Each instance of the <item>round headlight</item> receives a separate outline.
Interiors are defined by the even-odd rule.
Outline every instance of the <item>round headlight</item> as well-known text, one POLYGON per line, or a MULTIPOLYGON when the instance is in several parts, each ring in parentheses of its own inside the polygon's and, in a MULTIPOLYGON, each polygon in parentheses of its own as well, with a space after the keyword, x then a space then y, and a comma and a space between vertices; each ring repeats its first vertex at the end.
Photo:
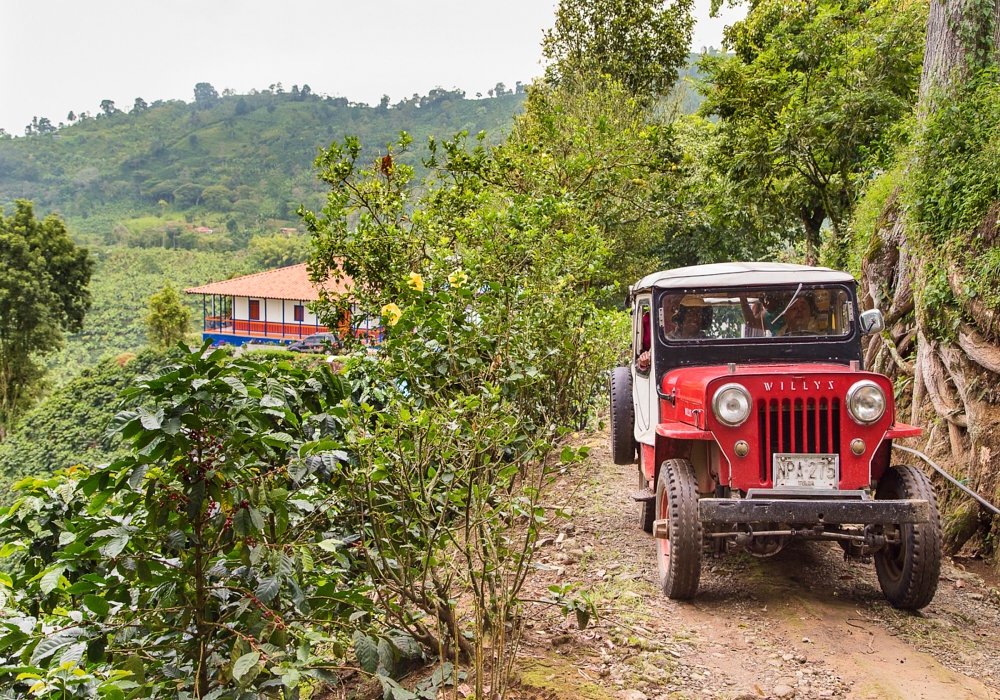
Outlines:
POLYGON ((716 419, 725 425, 732 427, 738 426, 747 420, 751 411, 751 401, 749 393, 741 384, 726 384, 718 389, 713 400, 713 409, 716 419))
POLYGON ((854 384, 847 393, 847 406, 852 419, 861 424, 866 425, 876 422, 884 415, 887 405, 885 393, 876 383, 870 380, 863 380, 854 384))

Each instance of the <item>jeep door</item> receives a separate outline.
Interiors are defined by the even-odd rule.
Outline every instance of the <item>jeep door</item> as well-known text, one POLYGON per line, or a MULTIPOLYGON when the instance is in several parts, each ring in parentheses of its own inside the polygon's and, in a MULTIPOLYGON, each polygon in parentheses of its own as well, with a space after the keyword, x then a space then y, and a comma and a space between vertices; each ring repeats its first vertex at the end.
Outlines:
POLYGON ((634 308, 633 321, 633 344, 632 377, 634 413, 634 436, 637 442, 644 444, 655 444, 655 427, 658 420, 658 411, 657 396, 654 385, 655 379, 655 360, 654 356, 652 301, 651 296, 645 295, 637 298, 634 308), (644 352, 648 352, 648 362, 640 363, 640 359, 644 352))

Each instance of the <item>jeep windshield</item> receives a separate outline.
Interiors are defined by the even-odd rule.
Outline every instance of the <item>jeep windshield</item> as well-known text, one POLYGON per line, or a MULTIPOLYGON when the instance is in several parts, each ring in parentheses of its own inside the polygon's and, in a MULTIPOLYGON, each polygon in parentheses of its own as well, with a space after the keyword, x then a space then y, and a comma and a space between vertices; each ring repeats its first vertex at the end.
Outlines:
POLYGON ((853 301, 847 289, 839 285, 799 285, 741 290, 732 288, 691 292, 669 292, 661 295, 658 316, 659 333, 669 343, 693 343, 717 340, 748 339, 782 339, 791 342, 839 339, 850 334, 854 316, 853 301))

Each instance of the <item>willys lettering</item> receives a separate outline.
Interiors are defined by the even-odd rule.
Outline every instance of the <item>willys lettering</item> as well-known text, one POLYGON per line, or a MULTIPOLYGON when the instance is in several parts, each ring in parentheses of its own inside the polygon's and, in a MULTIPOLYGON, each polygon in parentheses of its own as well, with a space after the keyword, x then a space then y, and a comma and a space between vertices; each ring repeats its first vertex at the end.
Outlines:
MULTIPOLYGON (((834 380, 800 380, 798 381, 791 381, 787 382, 789 391, 798 391, 821 390, 824 383, 828 385, 828 390, 835 390, 834 380)), ((765 391, 773 391, 776 382, 763 382, 765 391)), ((777 382, 779 391, 786 391, 786 381, 777 382)))

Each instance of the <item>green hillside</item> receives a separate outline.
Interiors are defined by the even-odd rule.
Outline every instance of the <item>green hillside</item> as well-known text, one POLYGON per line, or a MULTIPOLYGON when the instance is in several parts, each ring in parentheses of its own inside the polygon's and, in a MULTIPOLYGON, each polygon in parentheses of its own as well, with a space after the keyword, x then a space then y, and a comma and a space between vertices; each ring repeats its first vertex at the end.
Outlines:
MULTIPOLYGON (((259 270, 252 258, 244 253, 152 249, 142 250, 114 247, 99 247, 92 251, 96 264, 90 287, 94 303, 86 318, 83 331, 67 337, 65 347, 46 361, 49 367, 48 380, 57 388, 84 369, 91 367, 104 358, 127 352, 138 352, 148 345, 144 318, 148 311, 148 299, 167 283, 181 289, 259 270)), ((184 295, 192 308, 192 330, 200 329, 202 314, 201 299, 184 295)))
MULTIPOLYGON (((430 94, 374 107, 312 94, 305 87, 288 92, 266 90, 255 94, 218 96, 206 85, 195 102, 159 101, 124 112, 109 106, 96 118, 86 116, 60 129, 41 122, 30 136, 0 139, 0 206, 8 207, 16 198, 32 199, 38 212, 58 211, 66 218, 75 237, 89 243, 160 244, 166 234, 173 247, 243 248, 251 234, 299 223, 294 211, 300 203, 314 209, 322 207, 324 187, 315 180, 312 164, 319 147, 355 134, 373 151, 405 130, 411 133, 420 152, 429 135, 448 136, 460 130, 487 131, 498 136, 522 105, 523 93, 468 100, 461 91, 432 90, 430 94), (214 239, 180 241, 166 231, 171 220, 183 225, 206 225, 216 231, 214 239), (118 222, 127 227, 111 233, 118 222)), ((419 166, 418 152, 403 157, 419 166)))
POLYGON ((167 354, 146 350, 135 356, 130 354, 108 359, 93 368, 84 371, 63 388, 55 392, 27 413, 17 428, 0 446, 0 484, 7 485, 23 475, 45 474, 80 463, 92 463, 112 459, 114 448, 107 429, 119 406, 119 393, 131 385, 136 376, 154 371, 167 362, 167 354))

